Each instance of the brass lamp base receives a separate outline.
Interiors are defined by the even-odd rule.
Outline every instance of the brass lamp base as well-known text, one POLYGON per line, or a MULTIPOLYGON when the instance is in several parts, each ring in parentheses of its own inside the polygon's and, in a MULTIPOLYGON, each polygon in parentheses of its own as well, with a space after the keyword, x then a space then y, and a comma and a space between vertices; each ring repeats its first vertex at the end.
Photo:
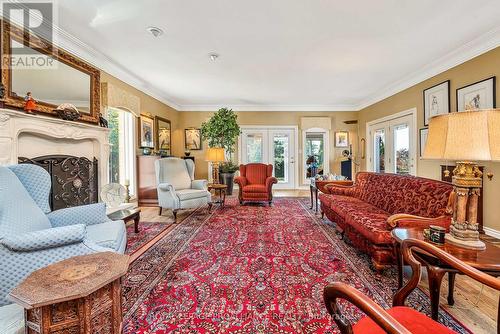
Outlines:
POLYGON ((450 234, 446 234, 445 237, 446 242, 454 245, 460 247, 468 249, 477 250, 483 250, 486 248, 485 243, 478 239, 476 240, 464 240, 456 238, 452 235, 450 234))
POLYGON ((478 250, 485 250, 485 244, 479 238, 477 219, 478 204, 480 189, 482 186, 482 174, 478 167, 475 163, 468 161, 457 162, 456 167, 453 172, 452 183, 454 187, 452 195, 453 201, 453 214, 452 223, 450 227, 450 233, 445 235, 446 242, 463 248, 478 250))

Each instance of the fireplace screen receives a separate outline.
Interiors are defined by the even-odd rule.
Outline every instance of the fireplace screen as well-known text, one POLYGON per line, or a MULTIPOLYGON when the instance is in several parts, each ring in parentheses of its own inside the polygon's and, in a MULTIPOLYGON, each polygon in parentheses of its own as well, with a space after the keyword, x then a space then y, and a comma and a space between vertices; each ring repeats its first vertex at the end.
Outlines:
POLYGON ((19 157, 19 163, 28 163, 35 164, 44 168, 50 174, 52 182, 50 197, 50 208, 54 210, 94 203, 98 203, 98 164, 97 159, 89 160, 88 158, 63 155, 52 155, 33 158, 19 157))

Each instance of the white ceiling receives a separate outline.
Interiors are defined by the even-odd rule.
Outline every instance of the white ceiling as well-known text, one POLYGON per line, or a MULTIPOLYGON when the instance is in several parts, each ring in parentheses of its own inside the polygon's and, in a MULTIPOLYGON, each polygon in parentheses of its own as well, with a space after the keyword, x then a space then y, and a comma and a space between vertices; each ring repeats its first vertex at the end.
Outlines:
POLYGON ((329 0, 108 0, 58 0, 58 26, 70 35, 62 34, 62 38, 73 42, 66 46, 74 51, 90 45, 89 61, 103 65, 106 70, 150 93, 180 110, 212 110, 221 106, 229 106, 239 110, 357 110, 481 53, 500 45, 500 0, 357 0, 351 1, 329 0), (166 32, 157 40, 145 31, 147 26, 158 26, 166 32), (208 58, 212 51, 221 55, 215 63, 208 58))

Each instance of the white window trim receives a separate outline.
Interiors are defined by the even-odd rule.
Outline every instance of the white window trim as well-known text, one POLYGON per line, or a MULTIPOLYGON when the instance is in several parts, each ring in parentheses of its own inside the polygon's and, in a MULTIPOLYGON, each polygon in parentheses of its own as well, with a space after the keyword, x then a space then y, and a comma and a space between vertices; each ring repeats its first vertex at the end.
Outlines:
POLYGON ((366 170, 372 172, 373 172, 373 167, 372 160, 373 156, 372 145, 372 137, 370 133, 370 127, 379 123, 382 123, 406 116, 412 116, 413 129, 413 137, 415 148, 412 157, 415 164, 415 175, 418 175, 417 150, 418 152, 418 137, 417 114, 417 108, 416 107, 409 109, 374 120, 367 122, 365 131, 366 141, 366 170))
POLYGON ((322 133, 324 137, 324 158, 323 175, 330 173, 330 135, 329 137, 330 130, 323 128, 309 128, 302 131, 302 144, 301 155, 302 159, 303 172, 300 178, 301 178, 302 185, 308 186, 310 184, 310 180, 306 178, 306 163, 307 157, 305 156, 306 134, 309 132, 318 133, 322 133))

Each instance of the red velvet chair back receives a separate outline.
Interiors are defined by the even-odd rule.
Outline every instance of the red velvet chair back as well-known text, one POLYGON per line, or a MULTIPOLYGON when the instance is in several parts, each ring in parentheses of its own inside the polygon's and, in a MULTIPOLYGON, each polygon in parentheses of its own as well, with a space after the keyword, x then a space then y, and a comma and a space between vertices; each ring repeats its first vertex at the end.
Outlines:
POLYGON ((267 177, 272 177, 273 165, 269 164, 253 163, 245 165, 240 165, 240 175, 246 177, 248 184, 259 184, 263 185, 267 183, 266 182, 267 177))

